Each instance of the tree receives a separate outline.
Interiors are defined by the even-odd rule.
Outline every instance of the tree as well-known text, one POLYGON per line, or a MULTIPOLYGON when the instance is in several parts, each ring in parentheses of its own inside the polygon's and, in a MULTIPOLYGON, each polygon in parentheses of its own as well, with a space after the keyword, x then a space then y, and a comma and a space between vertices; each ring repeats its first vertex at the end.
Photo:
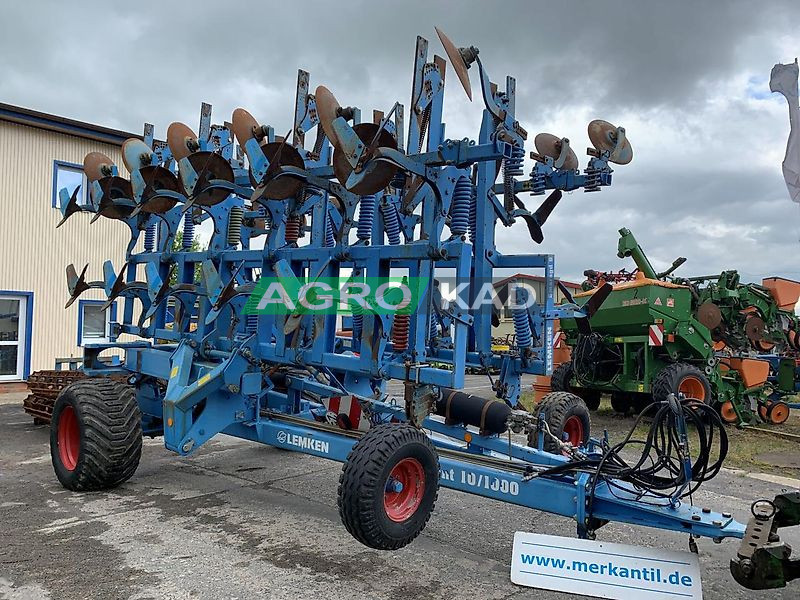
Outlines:
MULTIPOLYGON (((194 237, 190 246, 188 249, 183 248, 183 231, 179 230, 174 238, 172 248, 173 252, 184 252, 188 251, 193 252, 197 252, 205 250, 201 245, 197 237, 194 237)), ((195 263, 194 274, 194 283, 200 283, 202 275, 202 267, 200 262, 195 263)), ((177 270, 173 270, 170 280, 170 285, 173 286, 177 284, 178 280, 178 275, 177 270)))

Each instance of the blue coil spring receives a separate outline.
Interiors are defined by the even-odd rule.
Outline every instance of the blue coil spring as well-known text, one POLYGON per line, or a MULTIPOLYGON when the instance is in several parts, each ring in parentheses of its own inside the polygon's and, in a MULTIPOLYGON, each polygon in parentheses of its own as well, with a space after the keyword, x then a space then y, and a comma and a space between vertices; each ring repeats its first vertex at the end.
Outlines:
POLYGON ((504 177, 517 177, 523 175, 524 148, 519 146, 514 145, 512 148, 512 156, 503 160, 503 171, 504 177))
POLYGON ((467 177, 462 176, 457 181, 454 188, 452 202, 450 212, 450 229, 453 236, 460 236, 466 234, 469 228, 470 208, 473 197, 472 185, 470 181, 467 177))
POLYGON ((182 249, 190 249, 193 243, 195 229, 195 225, 191 214, 188 213, 184 214, 182 236, 182 249))
POLYGON ((526 304, 527 294, 523 288, 518 287, 516 290, 515 303, 518 307, 513 308, 513 322, 516 338, 516 343, 519 348, 528 348, 532 346, 532 334, 527 309, 522 307, 526 304))
POLYGON ((397 209, 394 205, 384 201, 381 202, 380 208, 383 216, 386 233, 389 245, 400 245, 400 234, 401 228, 397 209))
POLYGON ((360 311, 360 307, 354 306, 352 310, 353 314, 352 319, 352 338, 354 342, 355 342, 361 339, 362 332, 363 328, 363 315, 360 311))
POLYGON ((429 340, 433 340, 435 338, 439 336, 439 321, 438 317, 435 312, 431 312, 429 319, 429 340))
POLYGON ((589 166, 584 170, 586 177, 586 182, 584 186, 584 192, 592 192, 600 190, 600 170, 596 168, 589 166))
POLYGON ((477 225, 477 190, 476 186, 472 186, 472 196, 469 211, 469 241, 474 244, 476 239, 477 225))
POLYGON ((359 212, 357 232, 357 238, 361 240, 371 240, 372 227, 374 219, 375 199, 375 195, 365 195, 361 197, 359 205, 359 212))
POLYGON ((531 195, 541 195, 545 193, 546 189, 546 176, 543 172, 535 171, 532 176, 532 184, 531 195))
POLYGON ((325 247, 335 247, 336 243, 334 231, 335 228, 332 217, 329 212, 326 216, 325 229, 325 247))
POLYGON ((248 334, 252 334, 256 333, 258 324, 258 314, 246 314, 246 320, 245 324, 246 326, 246 330, 248 334))
POLYGON ((158 224, 152 224, 147 226, 145 230, 144 245, 144 252, 153 252, 155 248, 158 224))

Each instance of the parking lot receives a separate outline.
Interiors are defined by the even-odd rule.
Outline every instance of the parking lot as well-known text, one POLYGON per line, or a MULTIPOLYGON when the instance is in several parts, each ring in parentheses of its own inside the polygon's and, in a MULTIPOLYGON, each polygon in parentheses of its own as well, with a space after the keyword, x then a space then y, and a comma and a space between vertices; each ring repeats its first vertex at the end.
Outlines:
MULTIPOLYGON (((0 598, 104 599, 219 598, 414 598, 418 600, 441 598, 565 598, 569 595, 517 587, 510 582, 509 571, 513 533, 521 530, 574 537, 573 521, 441 488, 433 516, 423 534, 408 547, 393 553, 369 550, 350 537, 340 522, 335 501, 340 464, 220 436, 186 459, 166 452, 159 439, 146 440, 140 468, 130 481, 108 493, 75 494, 62 489, 53 475, 48 448, 49 427, 35 425, 21 408, 21 396, 0 396, 0 543, 0 598)), ((699 491, 695 503, 731 511, 737 519, 745 520, 753 499, 771 496, 797 481, 769 475, 766 481, 740 471, 727 471, 699 491)), ((798 588, 753 593, 737 586, 728 573, 728 561, 739 543, 731 539, 719 545, 699 540, 705 599, 798 598, 798 588)), ((682 550, 687 548, 687 536, 611 523, 598 532, 598 539, 682 550)), ((796 547, 800 547, 800 530, 784 535, 796 547)), ((467 384, 481 394, 485 379, 467 384)))

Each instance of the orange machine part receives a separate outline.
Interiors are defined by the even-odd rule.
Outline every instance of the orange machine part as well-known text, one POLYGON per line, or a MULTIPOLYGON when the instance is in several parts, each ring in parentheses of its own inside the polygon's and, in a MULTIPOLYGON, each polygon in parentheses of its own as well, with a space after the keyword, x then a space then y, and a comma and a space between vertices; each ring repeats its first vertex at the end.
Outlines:
POLYGON ((534 398, 534 402, 537 406, 545 396, 551 392, 551 376, 537 375, 533 384, 534 398))
POLYGON ((792 280, 776 277, 762 279, 762 285, 769 290, 778 305, 780 309, 793 312, 796 304, 800 295, 800 282, 792 280))
POLYGON ((723 421, 730 424, 738 422, 738 416, 733 405, 732 401, 727 401, 720 406, 720 414, 723 421))
POLYGON ((739 358, 733 357, 729 359, 730 367, 739 373, 746 388, 762 385, 766 382, 769 374, 769 362, 765 360, 746 358, 739 358))

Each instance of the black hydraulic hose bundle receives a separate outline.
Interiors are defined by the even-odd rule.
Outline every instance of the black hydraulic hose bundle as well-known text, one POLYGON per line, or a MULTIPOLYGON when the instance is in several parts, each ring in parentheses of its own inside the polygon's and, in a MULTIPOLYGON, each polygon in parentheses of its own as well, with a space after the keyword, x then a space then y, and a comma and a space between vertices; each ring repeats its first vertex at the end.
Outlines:
POLYGON ((586 335, 580 335, 573 352, 572 363, 575 376, 578 382, 584 384, 608 384, 619 371, 619 366, 622 362, 622 357, 617 349, 605 343, 603 335, 597 332, 593 332, 586 335))
POLYGON ((614 494, 613 488, 631 490, 618 485, 614 480, 629 483, 644 495, 661 499, 683 498, 689 496, 703 483, 710 480, 719 473, 728 451, 728 440, 725 428, 718 414, 711 406, 694 401, 675 401, 650 404, 638 417, 625 439, 614 445, 604 444, 602 454, 571 462, 540 472, 538 476, 557 475, 570 472, 587 472, 593 474, 591 492, 592 497, 599 481, 603 480, 614 494), (697 445, 692 449, 695 456, 688 477, 684 465, 690 454, 688 445, 682 442, 680 419, 686 423, 687 437, 697 445), (634 439, 637 426, 655 409, 646 439, 634 439), (639 446, 638 457, 629 451, 639 446), (629 462, 622 454, 626 452, 633 457, 629 462))

